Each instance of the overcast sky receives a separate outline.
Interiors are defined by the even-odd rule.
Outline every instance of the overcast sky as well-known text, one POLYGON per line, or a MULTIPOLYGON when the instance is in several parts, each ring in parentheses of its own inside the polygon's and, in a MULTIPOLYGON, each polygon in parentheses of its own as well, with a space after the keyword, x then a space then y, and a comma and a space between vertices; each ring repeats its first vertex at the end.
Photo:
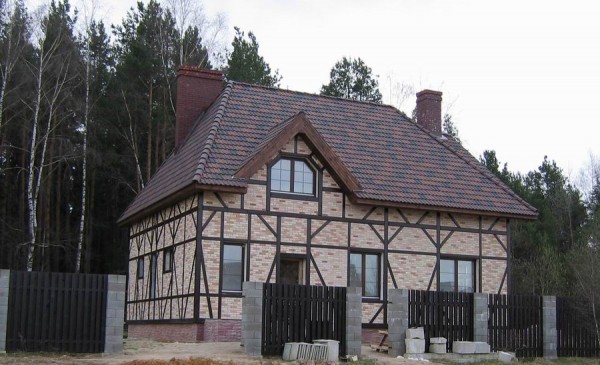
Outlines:
MULTIPOLYGON (((567 174, 575 177, 579 169, 589 160, 590 152, 600 156, 600 3, 593 1, 518 1, 368 0, 311 1, 289 0, 203 0, 205 11, 210 17, 219 12, 226 14, 228 25, 227 43, 231 43, 234 25, 254 32, 260 45, 260 52, 273 69, 278 69, 283 78, 281 86, 288 89, 316 93, 328 81, 330 68, 343 56, 361 57, 378 76, 385 103, 391 103, 390 91, 396 83, 412 84, 417 91, 427 88, 443 91, 443 110, 451 112, 465 146, 477 157, 486 149, 495 149, 501 161, 508 162, 510 169, 526 172, 539 166, 545 155, 557 161, 567 174)), ((109 22, 119 21, 134 1, 126 0, 105 0, 109 22)), ((405 101, 401 109, 410 115, 415 103, 414 97, 405 101)))

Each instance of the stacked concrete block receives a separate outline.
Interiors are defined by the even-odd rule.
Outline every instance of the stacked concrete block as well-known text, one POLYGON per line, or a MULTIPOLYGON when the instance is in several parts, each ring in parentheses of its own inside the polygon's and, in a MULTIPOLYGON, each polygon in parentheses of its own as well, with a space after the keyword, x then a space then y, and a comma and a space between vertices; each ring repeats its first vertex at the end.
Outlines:
POLYGON ((552 360, 557 358, 557 339, 556 316, 556 296, 544 296, 542 301, 543 315, 542 324, 543 322, 543 358, 552 360))
POLYGON ((6 349, 6 336, 8 316, 8 298, 9 292, 10 274, 10 270, 0 270, 0 354, 5 353, 6 349))
POLYGON ((405 341, 408 328, 408 289, 389 289, 388 294, 388 340, 391 347, 389 350, 389 354, 395 357, 403 355, 406 353, 406 346, 405 341))
POLYGON ((475 353, 475 349, 476 347, 474 342, 468 341, 454 341, 453 344, 452 349, 453 353, 462 354, 473 354, 475 353))
POLYGON ((347 287, 346 312, 346 349, 347 355, 361 355, 362 322, 362 287, 347 287))
POLYGON ((488 304, 488 294, 482 293, 474 293, 474 306, 473 315, 474 313, 473 329, 474 341, 488 343, 488 319, 489 315, 488 304))
POLYGON ((261 357, 262 329, 262 314, 263 292, 263 282, 243 282, 243 289, 242 312, 242 342, 246 353, 251 356, 257 357, 261 357))
POLYGON ((107 305, 106 310, 105 337, 105 344, 104 353, 112 353, 121 352, 123 348, 123 337, 124 315, 125 303, 126 277, 123 275, 108 275, 107 305))
POLYGON ((441 354, 445 354, 447 351, 447 339, 443 337, 431 337, 430 340, 429 352, 432 353, 441 354))
POLYGON ((424 329, 421 327, 417 328, 410 328, 406 330, 406 340, 405 338, 406 352, 408 354, 421 354, 425 353, 425 346, 424 329))
POLYGON ((475 346, 475 354, 487 354, 491 352, 491 349, 489 344, 485 342, 474 342, 475 346))

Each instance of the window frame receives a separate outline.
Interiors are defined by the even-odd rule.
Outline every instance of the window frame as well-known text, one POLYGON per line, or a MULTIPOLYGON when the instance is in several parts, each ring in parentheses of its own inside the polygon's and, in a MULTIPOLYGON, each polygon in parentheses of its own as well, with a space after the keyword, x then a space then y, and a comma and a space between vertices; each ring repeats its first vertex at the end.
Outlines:
POLYGON ((144 257, 138 257, 137 262, 137 269, 136 276, 137 280, 139 280, 144 279, 144 275, 145 263, 144 257))
POLYGON ((174 263, 174 247, 169 247, 163 250, 163 274, 167 273, 171 273, 173 271, 174 263), (167 267, 167 255, 169 255, 170 256, 169 267, 167 267))
POLYGON ((224 242, 221 246, 220 269, 220 282, 219 284, 221 293, 240 294, 242 293, 243 286, 246 276, 245 272, 246 268, 246 249, 245 244, 239 243, 224 242), (241 273, 240 290, 224 289, 223 284, 223 278, 225 274, 224 258, 225 246, 236 246, 241 248, 241 257, 240 261, 241 267, 241 273))
POLYGON ((440 287, 438 287, 438 291, 442 291, 441 288, 441 262, 444 260, 449 261, 453 261, 454 271, 453 286, 452 290, 447 292, 458 292, 458 277, 459 273, 458 270, 458 266, 459 262, 467 262, 471 264, 472 273, 471 273, 473 292, 460 292, 463 293, 478 293, 478 288, 476 279, 477 277, 477 260, 476 258, 460 256, 442 256, 440 259, 439 277, 440 279, 439 281, 440 287))
POLYGON ((357 251, 353 250, 348 252, 348 287, 350 284, 350 277, 351 255, 355 254, 357 255, 361 255, 361 292, 362 298, 369 300, 377 300, 381 299, 382 287, 382 263, 381 261, 382 257, 382 253, 378 251, 357 251), (365 286, 366 278, 366 256, 368 255, 375 256, 377 259, 377 296, 369 296, 365 295, 366 285, 365 286))
POLYGON ((312 200, 317 201, 318 199, 317 193, 318 191, 317 187, 319 170, 310 160, 307 156, 302 156, 286 154, 281 154, 268 165, 268 177, 267 186, 270 196, 277 197, 306 200, 312 200), (272 190, 272 169, 280 160, 290 160, 290 191, 272 190), (306 164, 313 174, 312 192, 310 193, 294 192, 295 172, 295 162, 297 161, 303 162, 306 164))

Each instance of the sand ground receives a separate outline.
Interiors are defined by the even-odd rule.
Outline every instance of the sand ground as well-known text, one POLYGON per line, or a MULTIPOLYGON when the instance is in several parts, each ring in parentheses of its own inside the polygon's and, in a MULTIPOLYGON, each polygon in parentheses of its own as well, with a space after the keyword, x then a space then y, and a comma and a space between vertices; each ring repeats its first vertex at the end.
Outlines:
MULTIPOLYGON (((175 358, 184 359, 201 357, 227 361, 237 364, 292 364, 296 362, 285 362, 280 359, 265 359, 261 360, 252 358, 246 355, 238 342, 202 343, 167 343, 141 339, 128 339, 125 343, 123 352, 118 354, 87 354, 83 355, 73 354, 41 354, 23 353, 0 355, 0 364, 13 365, 19 364, 62 365, 88 364, 93 365, 116 365, 135 360, 169 360, 175 358)), ((387 354, 374 352, 367 346, 362 346, 363 357, 375 359, 378 364, 390 365, 394 364, 411 365, 424 365, 426 362, 393 358, 387 354)))

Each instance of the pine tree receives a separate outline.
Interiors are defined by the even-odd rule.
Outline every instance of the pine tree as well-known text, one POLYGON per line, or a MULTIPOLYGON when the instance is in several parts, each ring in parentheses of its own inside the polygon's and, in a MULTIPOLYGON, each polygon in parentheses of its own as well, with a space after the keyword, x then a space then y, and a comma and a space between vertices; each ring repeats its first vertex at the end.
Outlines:
POLYGON ((225 72, 227 79, 235 81, 245 82, 255 84, 271 87, 278 87, 281 80, 281 77, 276 70, 273 74, 269 65, 258 52, 259 46, 255 36, 252 32, 248 32, 247 39, 244 32, 237 27, 234 27, 236 34, 232 43, 233 50, 228 56, 225 72))
POLYGON ((366 65, 363 60, 359 58, 355 59, 343 57, 340 61, 335 64, 330 73, 330 81, 327 85, 323 85, 321 89, 321 95, 326 95, 364 101, 381 102, 382 96, 378 88, 378 81, 372 74, 371 68, 366 65))

